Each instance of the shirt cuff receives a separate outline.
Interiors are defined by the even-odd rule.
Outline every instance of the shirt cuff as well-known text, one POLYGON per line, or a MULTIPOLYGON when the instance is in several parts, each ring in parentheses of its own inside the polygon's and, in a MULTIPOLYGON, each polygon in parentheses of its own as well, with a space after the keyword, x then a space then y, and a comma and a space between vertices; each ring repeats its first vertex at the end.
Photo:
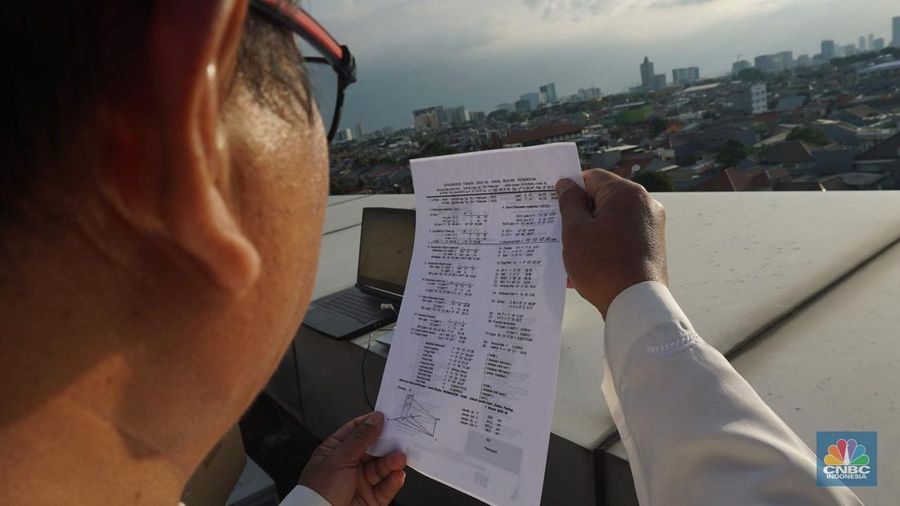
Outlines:
POLYGON ((622 379, 627 359, 638 345, 641 352, 652 355, 660 355, 674 352, 694 342, 698 339, 689 320, 678 305, 665 285, 654 281, 647 281, 632 286, 623 291, 613 300, 607 312, 605 327, 605 353, 612 377, 617 382, 622 379))
POLYGON ((284 499, 280 504, 280 506, 331 506, 330 503, 315 491, 305 486, 297 485, 284 499))

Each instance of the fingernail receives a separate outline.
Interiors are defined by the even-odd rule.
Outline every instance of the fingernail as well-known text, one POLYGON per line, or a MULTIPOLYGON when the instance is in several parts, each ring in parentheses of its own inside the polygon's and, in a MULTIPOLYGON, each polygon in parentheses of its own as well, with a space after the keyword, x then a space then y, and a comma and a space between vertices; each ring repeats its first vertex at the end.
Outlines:
POLYGON ((365 425, 373 426, 377 425, 381 422, 383 418, 383 414, 379 412, 373 412, 366 418, 365 425))
POLYGON ((562 195, 565 191, 575 186, 575 183, 569 179, 560 179, 556 184, 556 191, 558 195, 562 195))

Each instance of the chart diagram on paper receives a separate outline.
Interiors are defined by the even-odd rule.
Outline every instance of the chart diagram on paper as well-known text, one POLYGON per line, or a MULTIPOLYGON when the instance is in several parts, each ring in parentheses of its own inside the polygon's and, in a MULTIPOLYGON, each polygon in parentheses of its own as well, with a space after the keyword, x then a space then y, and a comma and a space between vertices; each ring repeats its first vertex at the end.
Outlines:
POLYGON ((508 149, 411 161, 417 212, 415 246, 403 301, 376 407, 386 415, 385 432, 370 452, 380 454, 399 449, 407 453, 410 465, 424 474, 492 504, 539 504, 553 412, 565 291, 565 273, 561 258, 560 220, 554 187, 557 180, 568 177, 583 185, 575 144, 555 144, 540 147, 508 149))

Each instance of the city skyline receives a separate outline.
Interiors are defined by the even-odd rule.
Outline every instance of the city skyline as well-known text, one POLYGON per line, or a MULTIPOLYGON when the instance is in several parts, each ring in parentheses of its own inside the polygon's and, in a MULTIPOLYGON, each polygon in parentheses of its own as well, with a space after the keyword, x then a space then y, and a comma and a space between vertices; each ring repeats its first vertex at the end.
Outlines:
POLYGON ((360 80, 349 92, 343 126, 363 123, 366 129, 412 126, 410 111, 434 105, 465 105, 468 109, 491 112, 497 104, 507 102, 548 82, 556 83, 558 97, 570 96, 580 88, 596 86, 611 95, 639 83, 637 64, 649 55, 657 73, 671 76, 674 68, 699 66, 703 77, 726 75, 739 54, 752 61, 754 56, 788 50, 800 54, 816 55, 823 39, 833 39, 840 45, 855 44, 859 36, 872 33, 890 43, 892 18, 898 14, 893 7, 869 0, 853 3, 832 1, 690 0, 641 2, 593 1, 547 3, 534 0, 505 0, 482 7, 473 0, 464 0, 452 5, 428 1, 392 0, 365 2, 345 0, 327 3, 309 2, 306 7, 336 36, 352 48, 360 65, 360 80), (616 38, 614 46, 605 42, 616 38), (642 30, 627 30, 638 25, 642 30))

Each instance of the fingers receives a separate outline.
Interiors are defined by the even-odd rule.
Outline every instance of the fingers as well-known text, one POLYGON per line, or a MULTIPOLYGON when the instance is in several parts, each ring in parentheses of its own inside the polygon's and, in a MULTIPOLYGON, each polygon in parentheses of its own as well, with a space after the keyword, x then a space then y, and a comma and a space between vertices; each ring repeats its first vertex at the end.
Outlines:
POLYGON ((556 185, 557 199, 559 204, 563 229, 570 228, 571 224, 588 217, 591 215, 589 200, 587 195, 576 183, 569 179, 560 179, 556 185))
POLYGON ((609 171, 602 169, 592 169, 584 172, 585 188, 588 197, 593 200, 600 194, 604 193, 609 186, 618 183, 628 181, 609 171))
POLYGON ((383 480, 377 486, 373 487, 373 493, 376 500, 379 505, 387 506, 393 499, 402 487, 405 481, 406 475, 404 471, 394 471, 383 480))
POLYGON ((365 414, 367 415, 362 415, 346 423, 342 426, 334 433, 329 437, 341 441, 345 440, 350 434, 352 432, 368 418, 370 414, 365 414))
POLYGON ((382 481, 394 472, 403 470, 406 464, 406 456, 401 452, 396 452, 383 457, 374 459, 366 463, 363 467, 363 471, 366 481, 373 487, 382 481))
MULTIPOLYGON (((343 460, 344 462, 356 464, 365 454, 366 450, 377 438, 381 432, 384 422, 384 417, 382 413, 378 412, 372 412, 359 423, 360 418, 349 423, 354 424, 346 435, 338 445, 334 453, 336 458, 343 460)), ((346 431, 344 426, 338 432, 346 431)))

